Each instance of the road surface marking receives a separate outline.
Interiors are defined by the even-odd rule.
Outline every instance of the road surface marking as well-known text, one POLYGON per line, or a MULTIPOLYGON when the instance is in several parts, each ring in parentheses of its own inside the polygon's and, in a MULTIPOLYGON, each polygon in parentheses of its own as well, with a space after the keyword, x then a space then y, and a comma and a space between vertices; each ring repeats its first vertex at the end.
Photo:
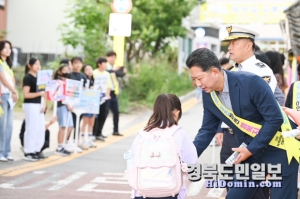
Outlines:
POLYGON ((187 196, 194 196, 198 195, 202 188, 205 183, 205 180, 201 179, 201 180, 196 182, 192 182, 189 186, 187 193, 187 196))
POLYGON ((85 172, 77 172, 73 174, 66 178, 55 183, 57 185, 55 185, 48 189, 48 190, 55 191, 60 189, 64 187, 85 175, 87 173, 85 172))
POLYGON ((94 192, 109 193, 127 194, 131 194, 131 191, 127 191, 113 190, 96 189, 95 188, 96 186, 97 188, 98 184, 87 184, 83 186, 76 191, 90 192, 94 192))
MULTIPOLYGON (((67 162, 82 156, 100 149, 115 143, 133 135, 138 131, 144 127, 146 125, 147 121, 145 121, 140 123, 121 132, 124 136, 112 136, 107 138, 105 143, 97 143, 97 148, 91 148, 86 151, 81 152, 83 153, 71 154, 70 156, 64 157, 56 155, 51 156, 47 159, 31 163, 2 170, 0 170, 0 176, 16 176, 24 173, 27 172, 41 169, 60 164, 67 162)), ((193 107, 197 104, 197 102, 195 98, 193 98, 183 103, 182 104, 182 108, 183 112, 187 111, 193 107)))
POLYGON ((224 188, 213 188, 211 189, 210 189, 207 195, 206 196, 206 197, 215 198, 221 197, 224 190, 224 188))
MULTIPOLYGON (((48 177, 36 182, 29 185, 23 186, 16 186, 17 184, 21 184, 20 181, 22 180, 17 180, 6 183, 0 184, 0 188, 11 189, 30 189, 39 187, 52 182, 53 181, 58 179, 62 174, 60 173, 55 173, 50 176, 46 176, 48 177)), ((26 178, 27 180, 27 181, 32 179, 26 178)))

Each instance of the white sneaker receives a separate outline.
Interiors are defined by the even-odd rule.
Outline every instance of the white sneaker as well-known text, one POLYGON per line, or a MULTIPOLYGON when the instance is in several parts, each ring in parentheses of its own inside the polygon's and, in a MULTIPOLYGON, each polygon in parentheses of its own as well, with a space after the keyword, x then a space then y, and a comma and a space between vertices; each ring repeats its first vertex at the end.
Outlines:
POLYGON ((73 151, 74 153, 74 145, 69 143, 67 144, 65 144, 64 149, 72 153, 73 151))
POLYGON ((14 161, 14 158, 13 157, 9 155, 9 156, 5 158, 9 161, 14 161))
POLYGON ((7 162, 8 160, 8 159, 4 157, 0 157, 0 161, 3 162, 7 162))
POLYGON ((82 153, 83 151, 80 147, 76 146, 74 147, 74 151, 77 151, 78 153, 82 153))
POLYGON ((88 150, 89 146, 90 147, 88 143, 86 142, 82 142, 79 146, 80 149, 84 150, 88 150))
POLYGON ((89 143, 90 148, 96 148, 98 146, 93 142, 95 141, 91 140, 87 143, 89 143))

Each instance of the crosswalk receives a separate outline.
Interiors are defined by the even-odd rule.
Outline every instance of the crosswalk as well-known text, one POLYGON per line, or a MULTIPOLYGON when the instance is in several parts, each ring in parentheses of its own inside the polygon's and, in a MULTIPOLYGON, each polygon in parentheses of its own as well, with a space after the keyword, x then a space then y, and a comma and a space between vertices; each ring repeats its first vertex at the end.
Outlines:
MULTIPOLYGON (((14 177, 0 177, 0 193, 6 193, 7 196, 13 196, 16 190, 26 193, 30 190, 41 191, 50 198, 54 197, 55 193, 59 193, 59 195, 66 196, 70 193, 72 193, 79 197, 84 197, 94 195, 104 194, 107 199, 113 198, 128 199, 131 193, 128 183, 124 174, 122 173, 102 173, 74 172, 55 172, 39 170, 37 171, 30 172, 14 177)), ((224 189, 209 189, 205 188, 205 180, 200 180, 202 181, 189 183, 189 187, 187 192, 188 198, 196 198, 211 199, 223 197, 225 193, 224 189)))

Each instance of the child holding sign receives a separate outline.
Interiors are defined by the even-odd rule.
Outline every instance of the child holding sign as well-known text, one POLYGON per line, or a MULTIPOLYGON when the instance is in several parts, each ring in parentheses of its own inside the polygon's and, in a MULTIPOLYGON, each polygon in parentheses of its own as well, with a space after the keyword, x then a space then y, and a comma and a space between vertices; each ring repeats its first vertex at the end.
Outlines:
POLYGON ((26 130, 24 136, 24 151, 25 155, 24 159, 30 161, 36 161, 40 159, 39 154, 44 144, 45 138, 45 127, 44 112, 46 107, 44 102, 46 101, 41 98, 45 95, 45 91, 37 92, 37 74, 40 69, 41 71, 41 67, 39 59, 34 58, 30 58, 29 62, 25 68, 25 76, 23 80, 23 94, 24 96, 23 109, 25 113, 26 130))
MULTIPOLYGON (((90 147, 96 147, 96 145, 94 143, 92 138, 93 134, 93 128, 95 117, 95 115, 93 114, 87 113, 82 115, 81 137, 81 143, 79 147, 85 150, 89 148, 90 147), (85 140, 85 136, 86 128, 88 128, 88 140, 85 140)), ((94 83, 93 73, 93 69, 92 66, 88 65, 84 65, 82 69, 82 71, 87 77, 90 82, 89 88, 92 88, 94 83)))
MULTIPOLYGON (((68 105, 63 104, 60 100, 57 103, 57 116, 59 125, 58 140, 58 146, 56 150, 55 154, 60 155, 66 156, 72 154, 64 148, 64 144, 63 142, 64 138, 65 128, 68 127, 68 138, 71 133, 73 129, 73 121, 71 113, 72 111, 72 107, 68 105), (69 113, 69 119, 67 122, 68 115, 69 113)), ((70 70, 68 66, 69 65, 63 65, 59 67, 54 76, 54 79, 61 80, 63 81, 70 77, 70 70)))
MULTIPOLYGON (((96 62, 97 67, 98 68, 93 71, 93 76, 95 80, 94 84, 94 88, 95 90, 99 90, 101 91, 101 95, 103 95, 101 99, 106 99, 110 99, 110 93, 112 86, 112 84, 110 80, 110 75, 106 70, 107 65, 107 61, 106 58, 100 57, 99 57, 96 62)), ((102 134, 102 130, 106 120, 107 115, 106 114, 106 110, 107 104, 106 100, 104 100, 104 101, 99 107, 99 113, 97 118, 95 121, 93 129, 93 136, 94 134, 96 140, 99 140, 104 142, 106 137, 102 134)))

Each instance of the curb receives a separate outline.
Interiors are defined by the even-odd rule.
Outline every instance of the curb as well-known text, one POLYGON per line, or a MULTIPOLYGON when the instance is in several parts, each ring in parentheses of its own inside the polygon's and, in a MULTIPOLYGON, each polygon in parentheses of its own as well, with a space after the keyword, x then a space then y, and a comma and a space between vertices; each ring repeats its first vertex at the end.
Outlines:
POLYGON ((196 95, 197 89, 193 89, 195 90, 191 91, 188 93, 184 95, 179 97, 179 98, 181 102, 185 101, 190 98, 193 97, 197 96, 196 95))

